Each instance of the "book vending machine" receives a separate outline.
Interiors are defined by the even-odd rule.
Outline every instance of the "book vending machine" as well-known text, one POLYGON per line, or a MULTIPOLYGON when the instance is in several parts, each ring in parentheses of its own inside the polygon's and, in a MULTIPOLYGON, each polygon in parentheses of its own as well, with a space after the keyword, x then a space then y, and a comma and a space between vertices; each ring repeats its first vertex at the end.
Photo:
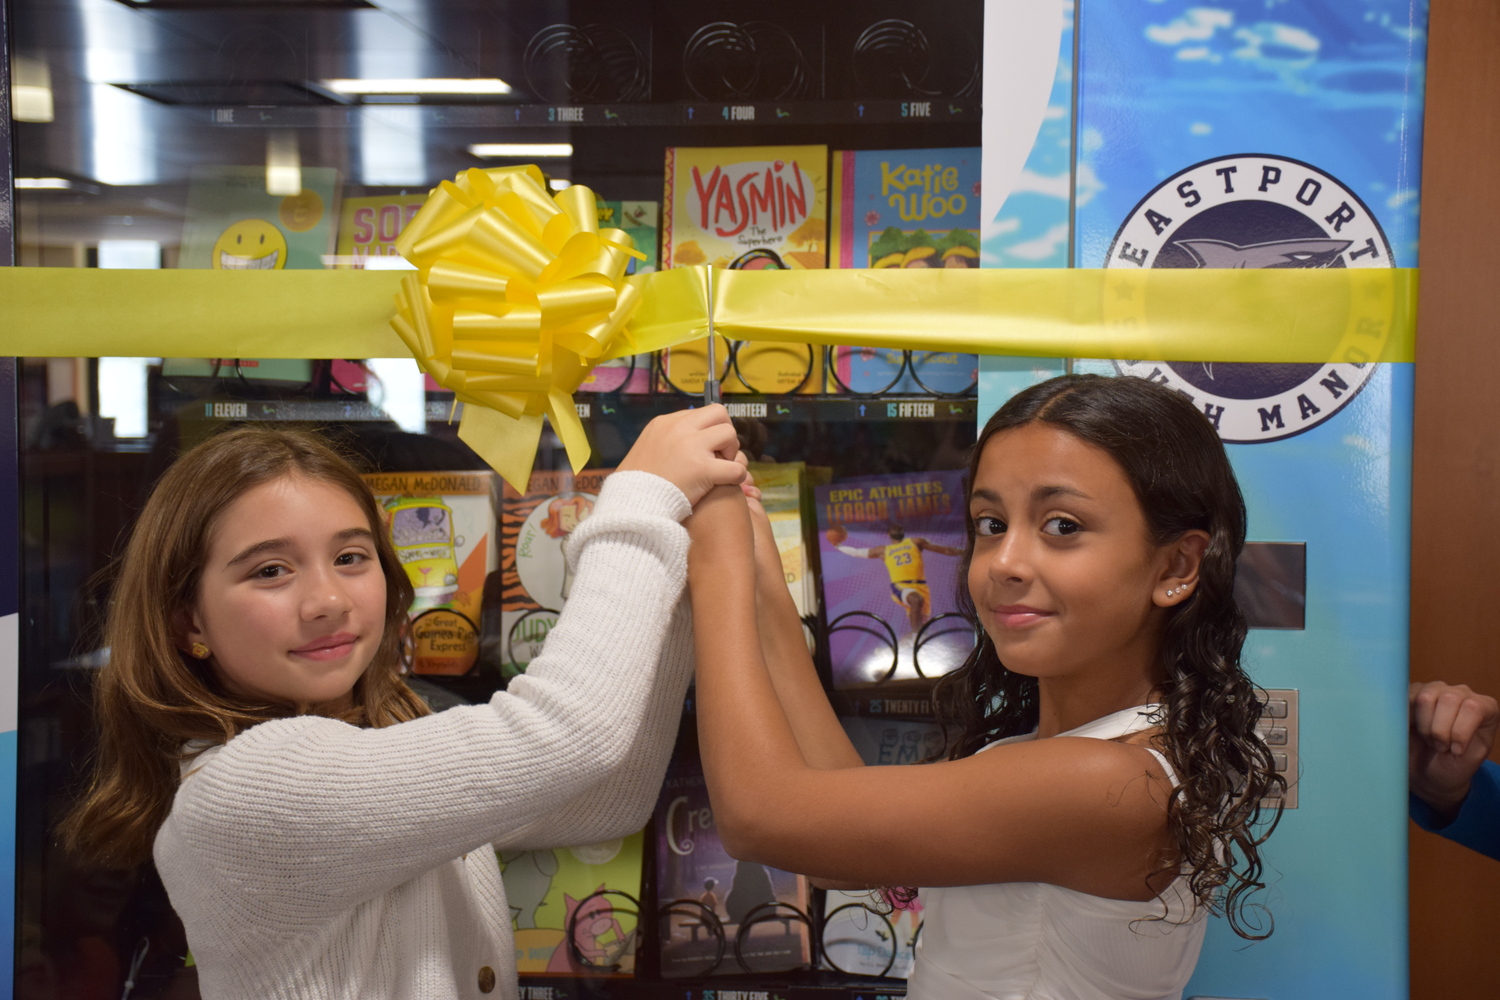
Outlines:
MULTIPOLYGON (((964 471, 979 425, 1019 389, 1067 371, 1153 379, 1190 396, 1225 441, 1249 508, 1250 542, 1238 568, 1236 594, 1251 624, 1245 666, 1266 695, 1262 731, 1290 787, 1265 850, 1264 941, 1246 943, 1215 919, 1187 997, 1298 1000, 1405 998, 1405 689, 1412 371, 1410 354, 1385 345, 1406 335, 1373 312, 1352 314, 1348 350, 1318 364, 1247 345, 1239 361, 1074 356, 1062 334, 1039 356, 997 343, 992 354, 925 348, 940 324, 906 330, 901 347, 718 339, 623 357, 596 366, 573 399, 593 454, 574 471, 562 439, 546 431, 529 480, 507 483, 457 436, 455 393, 383 358, 138 358, 145 432, 127 436, 99 408, 105 358, 23 358, 0 375, 20 427, 0 425, 0 467, 16 468, 20 508, 0 521, 17 529, 20 591, 0 603, 0 763, 17 767, 15 824, 0 784, 0 830, 15 834, 19 982, 137 981, 146 995, 197 995, 186 938, 153 871, 87 873, 59 853, 52 833, 91 749, 90 679, 109 654, 92 639, 110 591, 104 570, 150 485, 179 451, 232 425, 272 422, 316 429, 359 456, 411 585, 409 682, 434 710, 482 702, 528 670, 574 586, 563 551, 649 419, 700 403, 706 382, 718 382, 765 498, 788 586, 834 709, 867 765, 915 766, 943 749, 930 693, 976 641, 956 599, 965 534, 964 471)), ((583 3, 523 27, 528 92, 511 106, 414 109, 434 136, 513 127, 575 143, 551 180, 594 188, 600 226, 625 230, 643 253, 635 272, 704 265, 730 270, 1032 269, 1089 282, 1100 271, 1415 268, 1426 5, 1319 0, 1254 7, 1228 0, 986 0, 923 12, 884 1, 853 17, 777 5, 775 24, 719 2, 699 11, 652 3, 630 11, 583 3), (594 52, 609 71, 577 72, 578 52, 594 52)), ((524 999, 873 1000, 903 996, 922 931, 921 900, 815 889, 805 876, 731 858, 718 836, 698 754, 691 694, 661 792, 646 828, 608 843, 500 853, 524 999)), ((338 171, 308 166, 298 202, 268 201, 244 165, 195 171, 181 194, 181 267, 281 268, 220 245, 248 213, 290 266, 369 270, 401 266, 395 240, 436 178, 340 187, 338 171)), ((1121 330, 1148 321, 1158 304, 1119 293, 1101 312, 1121 330)))

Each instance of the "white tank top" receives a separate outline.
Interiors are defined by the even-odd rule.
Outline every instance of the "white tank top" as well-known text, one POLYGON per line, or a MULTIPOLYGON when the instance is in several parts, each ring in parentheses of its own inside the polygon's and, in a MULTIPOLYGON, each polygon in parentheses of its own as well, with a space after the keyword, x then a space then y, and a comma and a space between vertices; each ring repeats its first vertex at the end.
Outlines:
MULTIPOLYGON (((1144 902, 1108 899, 1046 883, 1009 883, 920 889, 924 920, 908 990, 908 1000, 1179 1000, 1198 959, 1206 927, 1206 910, 1194 906, 1184 878, 1179 877, 1156 899, 1144 902)), ((1160 706, 1148 704, 1109 715, 1059 736, 1113 739, 1153 727, 1150 716, 1160 706)), ((1174 784, 1175 774, 1161 753, 1151 749, 1174 784)), ((990 746, 1036 739, 1034 733, 998 741, 990 746)))

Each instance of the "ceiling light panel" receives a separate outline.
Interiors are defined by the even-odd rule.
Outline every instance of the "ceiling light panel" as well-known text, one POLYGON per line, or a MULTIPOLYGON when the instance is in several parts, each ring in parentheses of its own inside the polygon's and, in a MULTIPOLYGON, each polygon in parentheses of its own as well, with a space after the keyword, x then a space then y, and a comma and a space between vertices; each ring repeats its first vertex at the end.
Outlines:
POLYGON ((573 155, 573 146, 569 143, 487 143, 469 145, 468 150, 471 155, 482 158, 541 159, 568 158, 573 155))
POLYGON ((509 95, 513 89, 506 82, 497 78, 462 79, 458 78, 416 78, 412 79, 332 79, 320 81, 321 86, 335 93, 348 96, 392 95, 509 95))

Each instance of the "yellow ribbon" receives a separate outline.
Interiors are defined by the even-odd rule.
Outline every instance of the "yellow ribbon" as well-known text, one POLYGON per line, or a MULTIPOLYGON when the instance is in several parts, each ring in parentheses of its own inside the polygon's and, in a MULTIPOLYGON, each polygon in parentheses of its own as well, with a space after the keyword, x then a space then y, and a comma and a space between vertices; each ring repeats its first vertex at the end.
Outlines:
MULTIPOLYGON (((1397 362, 1414 360, 1417 281, 1415 269, 1131 269, 919 269, 719 271, 713 277, 715 331, 732 339, 1050 357, 1255 362, 1397 362)), ((628 331, 634 350, 657 350, 705 335, 707 302, 704 266, 646 275, 643 302, 628 331)))
POLYGON ((595 198, 590 188, 576 184, 550 197, 539 169, 529 166, 466 171, 437 187, 397 240, 397 250, 419 270, 403 277, 391 324, 423 369, 466 404, 458 435, 518 489, 528 481, 545 415, 564 444, 575 471, 582 468, 591 450, 571 396, 599 361, 632 352, 624 328, 641 301, 640 289, 624 280, 630 256, 644 259, 623 230, 598 228, 595 198))
MULTIPOLYGON (((483 404, 465 407, 466 440, 481 440, 486 458, 514 484, 525 486, 545 411, 570 432, 569 459, 581 465, 588 451, 562 387, 601 359, 669 347, 705 336, 708 311, 706 271, 695 267, 630 277, 616 288, 616 311, 632 288, 641 294, 628 326, 613 328, 592 358, 536 334, 536 361, 529 359, 530 334, 516 335, 506 323, 530 323, 531 311, 509 308, 509 278, 456 258, 451 267, 434 261, 423 274, 382 271, 108 271, 67 268, 0 268, 0 351, 12 356, 95 356, 357 358, 396 356, 403 347, 388 325, 391 296, 428 306, 434 271, 446 305, 402 318, 420 343, 419 314, 435 349, 425 364, 466 371, 461 398, 483 404), (516 380, 541 386, 546 345, 551 383, 527 396, 518 419, 488 408, 489 393, 510 394, 516 380), (471 294, 492 304, 489 310, 451 304, 471 294), (487 358, 475 344, 504 345, 487 358), (435 330, 448 337, 439 356, 435 330)), ((990 270, 946 269, 717 272, 714 323, 721 334, 741 339, 1033 356, 1248 362, 1412 362, 1418 285, 1416 270, 1370 268, 1290 270, 990 270)), ((572 306, 553 299, 548 318, 581 314, 600 293, 591 289, 572 306)), ((583 347, 576 319, 562 335, 583 347)))

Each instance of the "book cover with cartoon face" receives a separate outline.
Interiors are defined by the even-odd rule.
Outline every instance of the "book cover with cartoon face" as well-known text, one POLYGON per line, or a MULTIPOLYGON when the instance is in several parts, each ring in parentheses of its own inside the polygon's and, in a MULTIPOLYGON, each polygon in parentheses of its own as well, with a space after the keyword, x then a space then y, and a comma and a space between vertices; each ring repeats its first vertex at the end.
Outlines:
POLYGON ((640 927, 644 832, 639 831, 627 837, 588 845, 529 851, 497 850, 512 919, 517 969, 522 974, 592 975, 620 977, 634 974, 640 927))
POLYGON ((230 270, 322 269, 325 255, 331 255, 339 204, 338 170, 331 168, 302 168, 300 192, 278 196, 268 193, 264 167, 195 167, 190 179, 179 266, 183 268, 206 268, 230 270))

